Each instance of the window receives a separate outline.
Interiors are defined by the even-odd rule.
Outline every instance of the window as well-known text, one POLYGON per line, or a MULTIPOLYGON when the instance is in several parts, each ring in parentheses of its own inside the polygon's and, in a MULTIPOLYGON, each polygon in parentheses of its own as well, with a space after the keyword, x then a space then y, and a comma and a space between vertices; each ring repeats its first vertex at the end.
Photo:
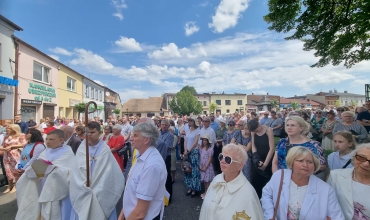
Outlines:
POLYGON ((88 98, 89 98, 89 86, 86 85, 85 90, 85 97, 88 98))
POLYGON ((207 102, 205 101, 203 101, 203 106, 207 106, 207 102))
POLYGON ((95 89, 95 99, 98 100, 98 91, 99 90, 95 89))
POLYGON ((226 113, 230 113, 230 110, 228 109, 227 108, 226 113))
POLYGON ((91 92, 89 93, 91 93, 91 97, 89 98, 94 99, 94 88, 91 88, 91 92))
POLYGON ((99 91, 99 100, 102 101, 102 91, 99 91))
POLYGON ((204 113, 206 116, 207 112, 208 111, 203 111, 203 115, 204 113))
POLYGON ((75 91, 76 87, 75 89, 76 80, 69 77, 67 77, 67 89, 70 91, 75 91))
POLYGON ((231 100, 225 100, 225 105, 231 105, 231 100))
POLYGON ((242 102, 242 100, 237 100, 237 105, 243 105, 242 102))
POLYGON ((34 62, 33 75, 33 79, 36 80, 46 83, 50 84, 50 68, 44 66, 38 63, 34 62))
POLYGON ((216 104, 219 105, 221 105, 221 100, 216 100, 216 104))
POLYGON ((327 101, 328 105, 330 105, 330 101, 327 101))

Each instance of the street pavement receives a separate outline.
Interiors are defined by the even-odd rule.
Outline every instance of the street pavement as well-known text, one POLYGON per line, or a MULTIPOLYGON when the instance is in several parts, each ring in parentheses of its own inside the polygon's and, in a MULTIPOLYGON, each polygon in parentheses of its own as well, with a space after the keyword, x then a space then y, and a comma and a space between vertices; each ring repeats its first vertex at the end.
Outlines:
MULTIPOLYGON (((183 178, 183 174, 180 167, 180 162, 177 162, 177 169, 175 177, 175 182, 173 185, 173 196, 171 204, 167 207, 165 207, 164 220, 195 220, 199 219, 200 209, 202 204, 202 200, 199 195, 193 198, 185 195, 186 191, 184 184, 183 178)), ((5 186, 0 188, 0 220, 11 220, 15 219, 16 214, 17 210, 16 197, 16 193, 8 194, 1 193, 6 190, 7 186, 5 186)), ((0 180, 3 176, 0 169, 0 180)), ((121 207, 119 203, 116 207, 121 207)))

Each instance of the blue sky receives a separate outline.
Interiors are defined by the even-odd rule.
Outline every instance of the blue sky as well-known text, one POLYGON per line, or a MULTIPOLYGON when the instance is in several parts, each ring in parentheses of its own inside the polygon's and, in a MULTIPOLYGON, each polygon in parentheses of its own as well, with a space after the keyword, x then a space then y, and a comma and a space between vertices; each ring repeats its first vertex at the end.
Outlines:
POLYGON ((176 92, 186 85, 194 86, 198 92, 274 94, 284 96, 300 95, 336 89, 340 92, 347 90, 352 93, 364 94, 364 83, 369 83, 370 62, 363 62, 347 70, 343 65, 320 68, 310 68, 318 59, 313 56, 314 51, 308 52, 302 50, 302 41, 284 41, 286 35, 267 30, 268 24, 262 19, 268 12, 267 0, 217 0, 213 1, 193 0, 118 0, 92 1, 70 0, 0 0, 0 13, 24 29, 22 32, 16 32, 16 36, 63 63, 119 93, 123 102, 131 98, 145 98, 151 96, 159 96, 166 92, 176 92))

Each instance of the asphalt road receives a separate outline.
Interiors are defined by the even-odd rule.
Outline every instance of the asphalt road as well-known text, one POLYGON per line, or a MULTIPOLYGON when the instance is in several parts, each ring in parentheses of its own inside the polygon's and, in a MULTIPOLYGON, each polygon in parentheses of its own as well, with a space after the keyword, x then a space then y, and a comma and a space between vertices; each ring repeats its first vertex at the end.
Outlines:
MULTIPOLYGON (((199 219, 200 209, 202 204, 202 200, 199 195, 193 198, 185 195, 186 191, 183 180, 183 174, 180 168, 180 164, 178 161, 177 165, 177 169, 175 177, 175 182, 173 185, 173 196, 171 204, 167 207, 165 207, 164 220, 195 220, 199 219)), ((14 220, 17 210, 16 195, 15 193, 9 194, 3 194, 2 192, 6 190, 7 186, 5 186, 0 188, 0 220, 14 220)), ((3 177, 0 169, 0 179, 4 178, 3 177)), ((119 203, 116 207, 122 207, 119 203)))

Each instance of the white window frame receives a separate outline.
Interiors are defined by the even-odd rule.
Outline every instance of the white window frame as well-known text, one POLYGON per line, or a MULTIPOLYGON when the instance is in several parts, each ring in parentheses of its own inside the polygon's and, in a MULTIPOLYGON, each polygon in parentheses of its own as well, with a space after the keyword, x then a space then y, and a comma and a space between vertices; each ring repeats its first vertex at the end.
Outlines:
POLYGON ((95 88, 91 87, 90 92, 91 96, 89 97, 92 99, 94 99, 94 89, 95 88))
POLYGON ((67 90, 70 91, 75 92, 76 90, 76 80, 68 76, 67 77, 67 90), (68 88, 68 82, 70 81, 71 88, 68 88))
POLYGON ((238 105, 244 105, 243 104, 243 100, 237 100, 238 105), (240 101, 240 104, 239 103, 240 101))
POLYGON ((89 87, 87 84, 85 87, 85 97, 88 98, 89 98, 89 87))
POLYGON ((231 105, 231 100, 225 100, 225 105, 226 105, 231 105), (229 103, 230 104, 228 104, 228 103, 229 103))
POLYGON ((98 89, 95 88, 95 99, 98 100, 98 89))
MULTIPOLYGON (((41 80, 37 79, 34 78, 34 75, 32 75, 33 80, 46 84, 49 84, 50 86, 51 78, 51 68, 48 67, 35 61, 34 60, 33 66, 33 70, 34 72, 34 68, 35 64, 40 65, 42 67, 41 70, 42 71, 41 74, 42 78, 41 80), (44 77, 45 69, 48 69, 48 75, 47 73, 49 81, 48 82, 44 81, 44 77)), ((32 74, 34 74, 33 72, 32 74)))

